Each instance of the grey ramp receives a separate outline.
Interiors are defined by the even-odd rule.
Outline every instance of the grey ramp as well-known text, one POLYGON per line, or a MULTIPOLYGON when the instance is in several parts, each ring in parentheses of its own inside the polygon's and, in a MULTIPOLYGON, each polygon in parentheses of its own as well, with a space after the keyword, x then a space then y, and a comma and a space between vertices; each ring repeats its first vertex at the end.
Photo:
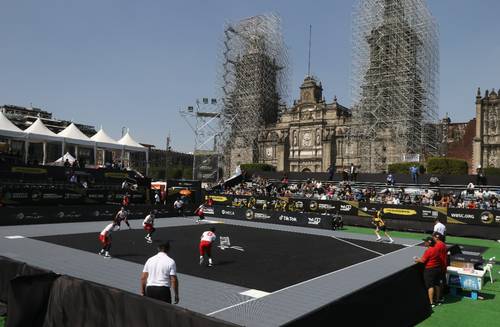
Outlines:
MULTIPOLYGON (((83 279, 135 293, 139 293, 140 287, 139 278, 144 266, 118 259, 106 259, 99 255, 86 252, 28 238, 18 239, 7 239, 0 237, 0 255, 4 256, 59 273, 83 279)), ((241 287, 182 274, 178 274, 180 286, 180 301, 179 306, 201 313, 206 314, 223 307, 229 306, 250 299, 249 297, 238 294, 249 289, 241 287)), ((98 246, 96 241, 96 252, 98 246)))
POLYGON ((244 302, 242 304, 215 311, 211 316, 245 326, 280 326, 315 310, 320 307, 377 281, 387 276, 406 268, 413 263, 411 257, 422 254, 422 249, 414 247, 408 247, 389 254, 366 261, 319 277, 275 292, 265 297, 244 302))

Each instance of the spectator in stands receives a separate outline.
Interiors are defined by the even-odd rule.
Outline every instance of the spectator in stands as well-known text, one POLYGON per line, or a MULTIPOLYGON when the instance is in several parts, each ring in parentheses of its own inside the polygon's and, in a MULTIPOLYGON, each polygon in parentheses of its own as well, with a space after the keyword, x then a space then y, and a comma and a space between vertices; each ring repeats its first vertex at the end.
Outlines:
POLYGON ((476 202, 474 200, 470 200, 467 205, 466 204, 467 209, 476 209, 477 207, 476 202))
POLYGON ((155 201, 155 205, 157 206, 160 205, 160 196, 158 191, 156 191, 154 197, 155 201))
POLYGON ((347 169, 343 169, 342 174, 342 180, 344 181, 348 181, 348 169, 346 168, 347 169))
POLYGON ((390 173, 389 173, 386 179, 386 184, 392 186, 396 185, 395 184, 395 180, 394 176, 390 173))
POLYGON ((179 285, 176 273, 176 264, 174 260, 168 256, 170 245, 168 241, 158 245, 158 254, 148 259, 144 267, 141 277, 141 295, 149 297, 169 303, 171 303, 171 287, 174 292, 174 302, 176 305, 179 301, 179 285))
POLYGON ((328 167, 327 171, 329 175, 328 179, 329 181, 333 181, 334 174, 335 172, 335 168, 333 163, 328 167))
POLYGON ((72 168, 74 169, 79 168, 79 164, 78 160, 75 159, 72 164, 72 168))
POLYGON ((412 179, 412 181, 414 184, 418 184, 418 167, 415 165, 413 165, 409 168, 412 179))
POLYGON ((357 179, 357 170, 353 163, 352 162, 350 168, 349 172, 349 176, 351 181, 356 181, 357 179))
POLYGON ((447 208, 450 206, 450 201, 451 203, 450 196, 447 194, 445 194, 441 199, 440 204, 439 202, 439 206, 447 208))
POLYGON ((64 162, 64 166, 65 168, 69 168, 71 165, 68 158, 66 158, 64 162))
POLYGON ((467 186, 466 190, 468 195, 474 195, 475 191, 475 186, 471 181, 467 186))
POLYGON ((425 245, 427 249, 426 250, 421 258, 416 257, 414 258, 415 262, 424 264, 424 282, 426 287, 428 291, 428 296, 430 304, 434 308, 436 304, 435 297, 439 298, 440 294, 440 289, 442 270, 442 263, 440 254, 439 250, 435 245, 435 241, 432 237, 428 237, 423 239, 425 245))
POLYGON ((486 179, 484 175, 483 170, 481 166, 482 165, 478 165, 477 169, 476 170, 476 185, 483 185, 487 184, 485 182, 486 179))
POLYGON ((70 177, 69 182, 75 184, 79 183, 78 182, 78 179, 76 174, 73 173, 70 177))
POLYGON ((436 206, 439 205, 440 202, 442 198, 440 191, 436 191, 435 193, 434 191, 434 194, 432 198, 432 205, 436 206))
POLYGON ((281 179, 281 183, 285 185, 288 185, 289 181, 287 174, 284 174, 283 178, 281 179))
POLYGON ((431 186, 440 186, 440 181, 438 177, 436 176, 432 176, 429 180, 430 187, 431 186))

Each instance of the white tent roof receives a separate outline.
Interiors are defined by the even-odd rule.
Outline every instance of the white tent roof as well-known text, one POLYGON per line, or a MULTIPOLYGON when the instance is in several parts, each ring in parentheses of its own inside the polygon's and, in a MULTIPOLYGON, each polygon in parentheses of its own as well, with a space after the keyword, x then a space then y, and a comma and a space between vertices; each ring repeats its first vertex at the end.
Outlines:
POLYGON ((44 140, 61 140, 61 137, 54 133, 44 125, 40 118, 36 118, 38 119, 30 126, 25 130, 24 129, 24 133, 27 133, 29 139, 44 140))
POLYGON ((0 111, 0 135, 2 135, 12 137, 24 137, 26 134, 19 128, 15 125, 0 111))
POLYGON ((73 163, 76 159, 68 152, 66 152, 63 156, 56 160, 55 163, 64 163, 67 158, 69 163, 73 163))
POLYGON ((96 142, 98 147, 108 148, 121 149, 123 146, 113 139, 101 128, 97 133, 90 138, 91 140, 96 142))
POLYGON ((82 132, 79 130, 77 126, 73 123, 70 124, 70 125, 66 127, 63 131, 59 132, 57 135, 65 138, 67 142, 72 143, 84 145, 93 145, 94 142, 82 132))
POLYGON ((130 136, 129 132, 127 132, 118 142, 118 143, 123 145, 126 149, 138 151, 145 151, 148 149, 141 145, 137 142, 130 136))

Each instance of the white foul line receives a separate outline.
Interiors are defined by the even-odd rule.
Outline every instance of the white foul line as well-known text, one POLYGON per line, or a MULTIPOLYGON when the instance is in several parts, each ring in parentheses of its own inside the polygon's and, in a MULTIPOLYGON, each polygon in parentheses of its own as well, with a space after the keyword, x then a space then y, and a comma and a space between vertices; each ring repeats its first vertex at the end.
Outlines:
POLYGON ((362 249, 376 254, 380 256, 383 256, 384 254, 367 248, 351 242, 334 236, 332 235, 331 237, 339 241, 344 242, 351 245, 362 249))
MULTIPOLYGON (((398 250, 370 259, 352 265, 332 272, 327 273, 323 275, 292 285, 276 291, 269 294, 271 295, 278 293, 297 286, 331 275, 333 275, 337 273, 354 267, 368 262, 377 260, 385 256, 404 250, 411 248, 417 245, 417 244, 411 246, 402 248, 398 250)), ((217 310, 206 315, 210 316, 227 310, 259 299, 253 298, 224 308, 217 310)))

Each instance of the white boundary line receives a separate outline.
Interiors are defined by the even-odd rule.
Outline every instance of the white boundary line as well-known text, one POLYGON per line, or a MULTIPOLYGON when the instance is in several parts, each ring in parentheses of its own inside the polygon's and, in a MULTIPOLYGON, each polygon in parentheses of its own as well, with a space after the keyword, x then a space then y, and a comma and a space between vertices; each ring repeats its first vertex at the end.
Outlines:
POLYGON ((362 249, 376 254, 380 256, 383 256, 384 254, 367 248, 351 242, 337 237, 332 235, 331 237, 337 240, 351 245, 362 249))
MULTIPOLYGON (((363 264, 380 259, 385 256, 393 254, 398 252, 404 250, 411 248, 417 245, 417 244, 411 246, 400 249, 374 258, 366 260, 338 270, 331 272, 325 274, 293 285, 284 288, 271 293, 268 296, 287 290, 294 287, 305 284, 318 279, 332 275, 345 270, 350 269, 356 266, 363 264)), ((210 316, 227 310, 247 303, 258 300, 257 298, 253 298, 224 308, 217 310, 206 315, 210 316)))

